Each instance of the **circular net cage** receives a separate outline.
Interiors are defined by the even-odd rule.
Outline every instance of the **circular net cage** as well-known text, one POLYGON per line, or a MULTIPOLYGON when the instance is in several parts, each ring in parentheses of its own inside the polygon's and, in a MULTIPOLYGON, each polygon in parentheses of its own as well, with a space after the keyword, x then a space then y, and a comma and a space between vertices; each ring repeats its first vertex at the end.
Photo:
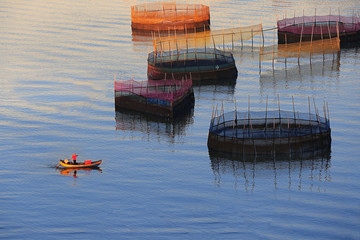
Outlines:
POLYGON ((213 150, 234 153, 243 153, 277 151, 287 151, 299 147, 305 151, 316 148, 322 147, 331 143, 331 136, 330 121, 326 117, 322 117, 317 114, 293 112, 280 110, 281 111, 252 112, 239 112, 235 111, 222 114, 211 119, 208 140, 208 147, 213 150))
POLYGON ((210 25, 210 11, 208 6, 201 4, 187 4, 167 3, 163 3, 148 3, 136 5, 131 7, 131 11, 132 29, 140 31, 185 31, 186 28, 190 31, 196 29, 196 31, 204 30, 208 30, 210 25))
POLYGON ((148 58, 148 64, 156 67, 163 68, 172 68, 171 72, 184 71, 184 68, 187 68, 187 71, 197 71, 206 70, 210 67, 216 69, 216 68, 227 67, 235 66, 235 60, 232 53, 223 51, 215 48, 210 48, 208 49, 202 48, 200 49, 186 49, 176 50, 161 52, 153 52, 149 53, 148 58))

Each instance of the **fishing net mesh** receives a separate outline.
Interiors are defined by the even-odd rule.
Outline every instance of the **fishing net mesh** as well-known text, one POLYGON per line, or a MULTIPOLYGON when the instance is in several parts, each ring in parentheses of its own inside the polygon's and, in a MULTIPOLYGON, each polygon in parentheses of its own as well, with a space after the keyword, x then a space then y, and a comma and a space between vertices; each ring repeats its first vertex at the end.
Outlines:
POLYGON ((282 44, 263 47, 260 48, 260 55, 261 61, 269 61, 275 59, 297 58, 301 58, 308 57, 313 55, 317 55, 334 53, 340 51, 340 38, 329 38, 331 39, 326 39, 309 42, 309 41, 305 42, 301 42, 286 44, 282 44))
POLYGON ((192 86, 192 79, 186 79, 184 80, 174 80, 140 81, 129 80, 123 81, 115 81, 114 85, 114 89, 117 97, 135 95, 147 98, 152 98, 154 99, 170 101, 171 102, 183 96, 192 86))
POLYGON ((290 18, 283 19, 278 21, 277 24, 279 31, 284 31, 299 34, 337 34, 337 27, 340 32, 355 32, 360 30, 360 17, 356 16, 355 15, 351 17, 335 15, 327 15, 325 16, 305 16, 290 18))
POLYGON ((133 23, 148 24, 167 24, 170 28, 174 22, 186 23, 189 22, 195 22, 210 21, 210 14, 209 7, 201 4, 188 4, 166 3, 146 3, 144 4, 136 5, 131 7, 131 19, 133 23))
POLYGON ((213 117, 210 124, 209 132, 219 136, 234 138, 262 139, 267 138, 298 137, 313 134, 328 132, 330 128, 330 122, 326 116, 322 117, 317 114, 303 113, 287 111, 278 111, 259 112, 240 112, 234 111, 226 113, 213 117))
POLYGON ((257 35, 262 35, 262 24, 250 26, 216 30, 207 31, 201 32, 197 32, 181 35, 176 35, 164 37, 154 35, 154 39, 153 41, 154 47, 154 51, 168 51, 176 49, 204 48, 212 46, 250 40, 252 38, 257 35))

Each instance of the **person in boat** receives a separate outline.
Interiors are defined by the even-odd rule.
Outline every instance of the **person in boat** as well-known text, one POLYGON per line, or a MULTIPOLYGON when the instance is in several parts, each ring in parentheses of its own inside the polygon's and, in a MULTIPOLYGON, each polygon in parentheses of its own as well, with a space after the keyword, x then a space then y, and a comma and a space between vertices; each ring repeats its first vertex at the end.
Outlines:
POLYGON ((69 164, 69 160, 67 159, 65 159, 64 162, 65 164, 69 164))
POLYGON ((76 158, 79 156, 74 153, 72 156, 74 166, 75 164, 76 166, 76 158))

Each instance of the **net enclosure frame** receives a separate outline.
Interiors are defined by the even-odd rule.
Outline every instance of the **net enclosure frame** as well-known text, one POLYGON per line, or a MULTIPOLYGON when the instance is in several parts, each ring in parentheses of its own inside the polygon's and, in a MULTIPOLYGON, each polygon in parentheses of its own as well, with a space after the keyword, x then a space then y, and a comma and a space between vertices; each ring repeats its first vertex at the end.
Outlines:
POLYGON ((186 76, 191 76, 193 82, 219 81, 237 79, 238 72, 236 67, 235 60, 232 53, 223 51, 216 48, 202 48, 198 49, 194 48, 195 49, 184 49, 168 51, 154 51, 148 54, 148 71, 147 69, 148 78, 155 80, 170 78, 180 79, 186 76))
POLYGON ((302 16, 289 18, 285 18, 281 20, 277 21, 278 33, 278 43, 281 44, 291 43, 303 41, 309 41, 327 39, 332 38, 336 38, 338 34, 339 36, 341 44, 346 43, 356 42, 360 42, 360 17, 355 15, 351 16, 330 15, 316 16, 316 14, 313 16, 302 16))
POLYGON ((159 2, 157 3, 147 3, 131 6, 131 22, 132 30, 136 32, 151 32, 155 31, 162 32, 175 31, 180 32, 202 31, 210 29, 210 7, 203 4, 181 4, 173 2, 168 3, 164 2, 159 2))
POLYGON ((157 81, 147 80, 149 81, 136 81, 132 80, 120 81, 114 81, 114 86, 115 106, 117 110, 122 109, 132 110, 152 115, 171 119, 189 111, 194 107, 195 100, 192 85, 192 79, 172 80, 165 79, 157 81))
POLYGON ((232 111, 211 117, 207 144, 209 148, 216 151, 237 154, 243 154, 275 152, 286 152, 301 148, 306 152, 309 147, 323 147, 331 144, 331 131, 329 118, 325 116, 321 117, 318 113, 314 114, 310 113, 301 113, 293 111, 275 110, 271 111, 248 111, 242 112, 232 111))

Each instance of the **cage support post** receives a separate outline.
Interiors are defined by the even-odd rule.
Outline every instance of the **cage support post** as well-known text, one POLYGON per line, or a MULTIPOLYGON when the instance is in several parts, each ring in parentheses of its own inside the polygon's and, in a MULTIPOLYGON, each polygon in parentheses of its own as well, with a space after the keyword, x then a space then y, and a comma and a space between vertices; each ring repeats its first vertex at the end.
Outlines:
POLYGON ((327 123, 327 119, 325 105, 325 100, 323 103, 323 109, 324 115, 325 123, 327 123))
POLYGON ((205 55, 206 53, 206 42, 205 29, 205 23, 204 25, 204 36, 205 50, 205 55))
POLYGON ((261 45, 261 38, 259 38, 259 51, 260 49, 259 54, 259 72, 261 75, 261 54, 262 50, 261 45))
MULTIPOLYGON (((267 116, 268 102, 268 95, 266 98, 266 106, 265 121, 265 131, 266 133, 267 125, 267 116)), ((266 137, 266 134, 265 135, 266 137)))
POLYGON ((309 113, 309 124, 311 128, 309 129, 311 129, 311 133, 312 133, 312 129, 311 114, 310 102, 310 98, 308 95, 308 99, 309 113))
POLYGON ((249 136, 250 126, 250 95, 248 95, 248 134, 249 136))
POLYGON ((274 57, 275 53, 275 30, 273 33, 273 44, 272 48, 273 46, 272 59, 272 68, 274 74, 274 61, 275 55, 274 57))
POLYGON ((292 96, 293 112, 294 116, 295 125, 296 127, 296 119, 295 110, 294 101, 294 97, 292 96))
POLYGON ((326 102, 327 108, 328 117, 328 121, 330 121, 329 111, 328 102, 326 102))
POLYGON ((280 133, 281 131, 281 112, 280 105, 279 94, 277 95, 278 97, 278 105, 279 117, 279 121, 280 133))
POLYGON ((251 20, 251 32, 252 46, 252 51, 253 49, 253 27, 252 23, 253 23, 251 20))
POLYGON ((239 28, 241 40, 241 50, 243 47, 243 41, 242 28, 240 23, 240 19, 239 22, 239 28))
POLYGON ((299 45, 298 60, 298 65, 300 65, 300 60, 301 48, 302 44, 303 30, 304 24, 302 24, 301 34, 300 39, 299 45))

